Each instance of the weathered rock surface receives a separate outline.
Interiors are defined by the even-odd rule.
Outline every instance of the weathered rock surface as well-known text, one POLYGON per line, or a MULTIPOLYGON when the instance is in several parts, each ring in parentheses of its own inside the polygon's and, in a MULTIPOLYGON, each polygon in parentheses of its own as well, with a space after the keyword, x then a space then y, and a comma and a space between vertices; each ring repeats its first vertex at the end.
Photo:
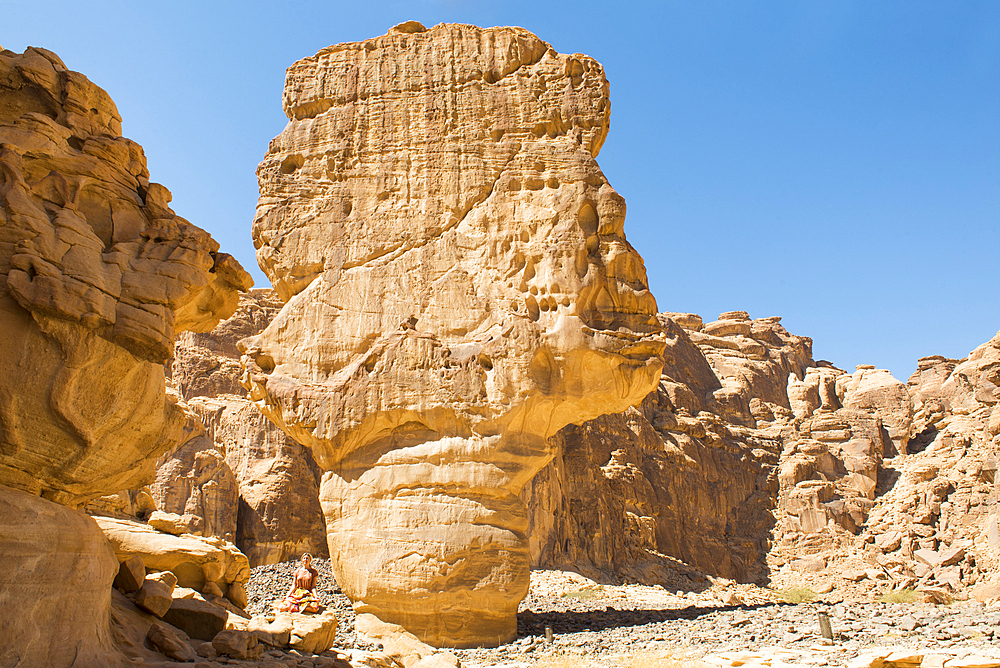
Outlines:
POLYGON ((197 656, 189 644, 187 635, 172 625, 154 622, 149 628, 146 638, 150 644, 167 657, 183 662, 192 662, 196 660, 197 656))
POLYGON ((588 56, 565 56, 523 29, 441 25, 428 30, 413 21, 372 40, 329 47, 289 67, 283 104, 290 121, 258 168, 261 193, 253 229, 259 263, 286 304, 261 334, 246 341, 244 384, 263 413, 311 451, 324 473, 321 494, 333 564, 341 587, 356 601, 358 610, 401 625, 432 645, 496 644, 514 637, 516 605, 528 588, 527 513, 517 493, 555 453, 548 439, 564 426, 623 410, 648 395, 659 377, 663 339, 641 259, 623 238, 624 202, 604 178, 595 160, 609 128, 608 85, 601 66, 588 56))
POLYGON ((0 666, 74 666, 79 668, 116 663, 110 632, 110 592, 119 565, 98 525, 83 513, 18 490, 0 486, 0 552, 3 556, 0 573, 0 666))
POLYGON ((663 580, 664 554, 708 572, 745 581, 765 581, 786 563, 802 572, 843 573, 845 578, 872 584, 889 580, 895 588, 920 587, 929 597, 934 586, 958 593, 994 571, 1000 536, 993 500, 1000 424, 992 426, 998 373, 998 338, 979 348, 965 360, 925 358, 907 386, 884 371, 862 365, 853 375, 811 358, 811 340, 787 334, 775 318, 754 319, 734 311, 707 325, 691 314, 667 314, 668 342, 660 387, 635 409, 561 430, 556 459, 533 480, 523 495, 529 507, 532 566, 570 568, 599 577, 656 583, 663 580), (932 564, 913 557, 922 548, 932 564))
POLYGON ((308 450, 284 433, 247 400, 240 382, 240 354, 235 343, 240 339, 260 333, 280 310, 280 303, 272 290, 255 290, 242 296, 236 313, 208 333, 184 333, 177 342, 171 376, 192 410, 199 416, 207 430, 207 441, 214 444, 195 456, 214 458, 207 461, 215 468, 214 453, 222 453, 226 460, 205 484, 187 486, 192 491, 178 495, 193 524, 210 526, 205 535, 217 535, 235 526, 236 543, 254 565, 279 562, 308 552, 321 557, 328 554, 325 525, 319 503, 320 472, 308 450), (238 487, 238 500, 232 494, 220 495, 229 485, 230 469, 238 487), (211 522, 210 516, 225 517, 227 522, 211 522), (212 503, 204 503, 206 486, 212 503))
POLYGON ((251 286, 250 276, 205 233, 169 210, 170 192, 150 180, 141 146, 121 136, 120 115, 108 95, 80 74, 69 70, 52 52, 30 47, 24 54, 0 51, 0 227, 0 336, 4 349, 20 351, 0 362, 0 483, 70 505, 123 489, 138 488, 151 477, 156 456, 185 440, 185 416, 166 393, 162 364, 171 357, 175 332, 210 329, 236 309, 237 292, 251 286))
POLYGON ((532 512, 531 538, 533 566, 571 568, 643 582, 662 582, 668 555, 712 574, 754 582, 768 577, 765 560, 770 544, 779 488, 777 470, 784 437, 782 424, 792 417, 785 389, 789 375, 803 375, 813 364, 810 339, 789 334, 776 318, 751 319, 745 312, 731 312, 706 325, 696 314, 660 313, 667 336, 663 373, 658 388, 639 406, 620 415, 602 417, 579 426, 567 426, 556 438, 560 455, 526 488, 525 497, 532 512))
POLYGON ((201 537, 190 535, 175 536, 157 531, 147 525, 136 522, 96 516, 97 522, 107 538, 118 559, 123 561, 135 556, 141 557, 147 569, 153 571, 171 571, 177 578, 177 585, 201 591, 209 583, 214 583, 224 595, 232 583, 245 583, 249 575, 249 565, 245 556, 230 543, 214 537, 201 537))
POLYGON ((190 637, 208 641, 212 641, 220 632, 224 630, 229 616, 224 608, 209 602, 195 598, 175 599, 163 616, 164 621, 181 630, 190 637))
MULTIPOLYGON (((161 460, 157 467, 155 480, 149 487, 149 491, 160 511, 180 516, 177 528, 196 535, 216 536, 231 542, 235 541, 237 529, 237 512, 239 493, 237 480, 225 459, 225 453, 205 434, 194 438, 161 460)), ((149 521, 151 525, 161 530, 167 530, 156 525, 154 512, 149 521)))

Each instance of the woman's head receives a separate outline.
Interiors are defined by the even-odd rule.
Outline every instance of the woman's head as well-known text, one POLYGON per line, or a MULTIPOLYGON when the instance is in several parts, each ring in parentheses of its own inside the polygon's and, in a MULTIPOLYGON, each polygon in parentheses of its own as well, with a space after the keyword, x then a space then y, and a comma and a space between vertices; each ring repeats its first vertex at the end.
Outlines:
POLYGON ((312 555, 308 553, 304 553, 301 558, 301 562, 303 566, 309 566, 312 561, 312 555))

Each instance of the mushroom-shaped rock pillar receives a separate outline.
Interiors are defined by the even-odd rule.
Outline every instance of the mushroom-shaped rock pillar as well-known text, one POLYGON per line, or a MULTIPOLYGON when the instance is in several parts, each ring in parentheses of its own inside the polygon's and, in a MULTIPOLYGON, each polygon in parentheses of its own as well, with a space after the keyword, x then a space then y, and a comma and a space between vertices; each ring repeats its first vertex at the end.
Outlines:
POLYGON ((585 55, 564 55, 524 29, 442 24, 428 30, 411 21, 376 39, 334 46, 290 66, 285 79, 284 108, 290 122, 270 147, 258 171, 261 192, 253 232, 259 262, 286 304, 262 334, 243 341, 244 383, 261 410, 288 434, 310 448, 324 471, 321 494, 335 576, 358 610, 401 625, 431 645, 459 647, 505 643, 516 635, 516 609, 528 590, 527 513, 517 493, 554 455, 548 439, 562 427, 637 404, 658 383, 664 340, 642 260, 624 237, 625 202, 609 185, 595 160, 609 128, 608 84, 601 65, 585 55))

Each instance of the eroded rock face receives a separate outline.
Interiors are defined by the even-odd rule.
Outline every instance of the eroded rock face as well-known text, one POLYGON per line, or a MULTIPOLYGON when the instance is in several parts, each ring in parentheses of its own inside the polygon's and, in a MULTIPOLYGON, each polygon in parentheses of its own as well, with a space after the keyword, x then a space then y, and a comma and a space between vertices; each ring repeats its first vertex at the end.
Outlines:
POLYGON ((239 492, 236 478, 225 459, 225 453, 205 434, 191 440, 165 458, 157 468, 155 479, 149 490, 159 510, 180 516, 186 533, 207 536, 217 536, 231 542, 235 541, 237 525, 237 511, 239 492))
POLYGON ((359 611, 402 626, 434 645, 497 644, 515 636, 515 610, 528 586, 527 514, 517 492, 554 455, 550 438, 564 426, 622 410, 642 399, 658 382, 663 341, 641 259, 623 238, 624 202, 603 177, 595 159, 609 129, 608 85, 600 65, 586 56, 564 56, 524 29, 441 25, 428 30, 412 22, 368 41, 330 47, 289 67, 283 101, 289 123, 258 168, 261 193, 253 229, 259 262, 287 304, 260 336, 246 341, 244 384, 263 413, 311 451, 324 473, 321 496, 336 577, 359 611))
POLYGON ((110 630, 111 586, 118 569, 118 562, 95 521, 81 512, 8 487, 0 486, 0 544, 3 556, 3 567, 0 574, 0 666, 73 666, 79 668, 119 664, 113 651, 110 630))
POLYGON ((122 136, 119 113, 106 93, 44 49, 29 48, 24 54, 0 51, 0 248, 0 339, 5 350, 19 351, 0 360, 0 483, 70 505, 119 490, 139 487, 151 477, 156 456, 186 439, 184 414, 166 394, 162 364, 171 357, 175 332, 208 330, 236 309, 237 291, 250 287, 250 276, 205 233, 169 210, 170 192, 150 181, 141 147, 122 136))
POLYGON ((714 326, 715 335, 701 334, 703 319, 692 314, 660 313, 666 335, 663 372, 658 387, 636 408, 562 429, 554 439, 558 455, 521 494, 531 510, 530 542, 532 566, 569 568, 601 577, 662 584, 678 559, 705 572, 746 582, 767 579, 765 557, 769 548, 778 498, 777 469, 783 442, 781 430, 762 421, 758 430, 757 417, 791 416, 785 394, 774 391, 789 372, 811 364, 810 340, 789 334, 775 318, 751 319, 744 312, 730 329, 714 326))
MULTIPOLYGON (((327 556, 326 530, 319 502, 320 471, 314 462, 309 450, 284 433, 261 413, 255 404, 247 400, 240 382, 240 354, 236 345, 238 340, 260 333, 280 310, 281 304, 273 290, 254 290, 241 296, 236 312, 210 332, 183 334, 176 343, 172 377, 192 411, 197 414, 207 431, 207 440, 213 445, 205 453, 220 452, 224 458, 213 477, 208 480, 210 490, 223 490, 230 475, 235 477, 238 495, 226 496, 225 503, 203 505, 203 495, 194 494, 195 485, 174 511, 192 510, 192 519, 209 527, 205 534, 226 537, 225 531, 236 530, 235 542, 248 557, 252 566, 283 561, 308 552, 316 556, 327 556), (209 516, 232 517, 232 523, 211 522, 209 516)), ((161 466, 158 473, 169 485, 173 477, 161 466)))

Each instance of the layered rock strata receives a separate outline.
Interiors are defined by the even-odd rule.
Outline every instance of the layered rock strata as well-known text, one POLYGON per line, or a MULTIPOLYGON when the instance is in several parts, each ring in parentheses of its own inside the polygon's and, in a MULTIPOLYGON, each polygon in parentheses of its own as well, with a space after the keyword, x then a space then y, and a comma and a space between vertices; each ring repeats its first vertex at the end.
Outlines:
POLYGON ((530 543, 533 566, 576 569, 600 577, 661 584, 677 559, 710 574, 746 581, 762 581, 767 579, 766 555, 770 547, 779 489, 778 464, 784 445, 781 429, 767 429, 757 417, 791 416, 783 389, 789 374, 803 374, 811 363, 811 340, 789 334, 775 318, 750 319, 745 313, 723 314, 717 322, 706 325, 694 314, 660 313, 667 339, 663 371, 658 387, 635 409, 565 428, 555 438, 558 456, 525 490, 524 497, 531 511, 530 543))
POLYGON ((515 636, 515 610, 528 588, 527 510, 516 494, 555 453, 550 438, 564 426, 623 410, 648 394, 659 378, 663 340, 641 259, 623 237, 624 202, 605 180, 595 160, 607 133, 610 107, 604 69, 590 57, 562 55, 524 29, 439 25, 429 30, 411 21, 378 38, 330 47, 288 68, 283 103, 290 123, 271 145, 258 170, 261 192, 253 228, 259 263, 286 304, 262 334, 244 342, 244 384, 263 413, 312 452, 323 474, 321 499, 337 581, 362 612, 400 625, 433 645, 499 644, 515 636))
MULTIPOLYGON (((190 407, 206 428, 206 446, 197 452, 216 472, 201 486, 185 484, 173 513, 191 512, 191 524, 206 526, 203 534, 224 537, 229 530, 235 531, 235 542, 253 566, 284 561, 307 552, 317 556, 327 556, 326 530, 319 502, 320 472, 309 450, 282 432, 249 401, 240 383, 240 354, 235 344, 241 339, 260 333, 280 310, 281 303, 272 290, 255 290, 242 296, 236 312, 210 332, 182 334, 176 345, 171 377, 190 407), (217 492, 228 490, 230 478, 235 482, 236 491, 222 499, 217 492), (218 499, 219 503, 205 504, 205 498, 218 499), (226 522, 213 522, 210 517, 226 518, 226 522), (224 461, 218 462, 215 455, 220 453, 224 461)), ((157 476, 177 489, 165 467, 161 464, 157 476)))
POLYGON ((157 456, 184 439, 184 414, 166 394, 162 364, 172 356, 174 334, 186 330, 209 330, 235 310, 237 291, 250 287, 250 276, 206 233, 170 211, 168 189, 150 181, 142 148, 121 136, 120 116, 108 95, 46 50, 30 48, 23 54, 0 52, 0 224, 5 232, 0 240, 0 333, 5 349, 19 352, 0 361, 0 483, 70 505, 116 490, 136 488, 151 477, 157 456))
POLYGON ((891 580, 897 588, 931 586, 958 593, 968 587, 983 600, 1000 595, 1000 514, 997 508, 1000 481, 996 475, 1000 448, 1000 333, 959 361, 938 356, 922 358, 906 384, 913 401, 913 437, 906 446, 906 457, 897 458, 886 471, 884 492, 873 509, 857 550, 857 557, 877 578, 891 580))
MULTIPOLYGON (((226 454, 206 435, 201 435, 189 441, 176 451, 162 459, 158 466, 153 484, 149 488, 150 494, 160 511, 178 516, 174 532, 179 530, 196 535, 219 537, 231 542, 236 539, 239 490, 236 478, 225 458, 226 454)), ((150 523, 156 525, 151 516, 150 523)))
POLYGON ((142 148, 121 136, 121 119, 109 95, 44 49, 30 48, 22 54, 0 50, 0 341, 7 354, 0 363, 0 491, 6 528, 0 538, 0 553, 10 557, 4 604, 0 610, 3 665, 87 666, 116 664, 116 656, 99 657, 110 650, 110 600, 116 560, 95 523, 75 508, 91 499, 126 489, 138 489, 152 480, 157 457, 193 437, 193 424, 165 385, 163 364, 171 357, 176 332, 209 330, 235 310, 238 292, 251 286, 250 277, 209 235, 169 210, 170 192, 150 180, 142 148))

